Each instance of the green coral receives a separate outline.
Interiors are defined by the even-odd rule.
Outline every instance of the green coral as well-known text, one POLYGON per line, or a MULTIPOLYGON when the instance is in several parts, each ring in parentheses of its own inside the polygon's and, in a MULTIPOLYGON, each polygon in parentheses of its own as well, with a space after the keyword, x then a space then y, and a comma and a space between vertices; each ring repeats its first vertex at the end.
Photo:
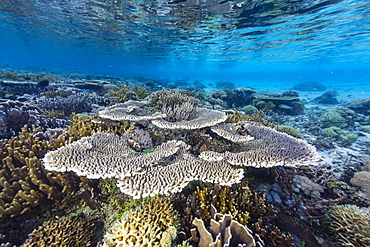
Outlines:
POLYGON ((364 132, 369 133, 370 133, 370 125, 364 125, 366 126, 362 126, 361 130, 364 132))
POLYGON ((251 105, 246 105, 248 106, 244 106, 241 110, 243 111, 248 115, 254 114, 258 112, 258 110, 255 106, 251 105))
POLYGON ((279 125, 278 127, 277 125, 277 130, 281 131, 282 132, 286 133, 294 137, 302 139, 303 138, 300 132, 298 131, 300 130, 295 129, 292 127, 284 125, 279 125))
POLYGON ((322 132, 323 136, 328 137, 335 140, 342 142, 343 145, 350 145, 357 140, 357 134, 352 133, 346 130, 344 130, 338 127, 330 127, 322 130, 322 132))
POLYGON ((317 119, 319 126, 324 128, 335 127, 344 127, 346 123, 346 119, 341 116, 338 112, 331 110, 333 111, 329 111, 323 114, 317 119))

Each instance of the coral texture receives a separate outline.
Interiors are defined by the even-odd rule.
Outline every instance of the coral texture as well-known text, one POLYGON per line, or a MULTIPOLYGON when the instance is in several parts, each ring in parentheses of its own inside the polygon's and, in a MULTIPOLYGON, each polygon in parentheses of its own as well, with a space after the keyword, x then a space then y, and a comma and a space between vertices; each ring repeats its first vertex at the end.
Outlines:
POLYGON ((198 106, 200 102, 198 99, 186 95, 176 90, 166 90, 168 89, 156 92, 151 95, 151 100, 152 104, 159 108, 162 113, 166 114, 165 119, 172 122, 186 120, 191 116, 195 114, 198 106))
POLYGON ((212 161, 219 160, 225 160, 234 165, 241 165, 259 167, 269 167, 281 165, 284 166, 299 166, 316 162, 319 158, 315 148, 304 141, 300 140, 281 132, 275 130, 269 127, 264 126, 258 123, 244 121, 236 124, 239 125, 241 134, 244 131, 246 135, 250 135, 255 139, 245 143, 244 151, 236 153, 229 152, 219 153, 211 151, 206 151, 201 153, 200 157, 206 160, 212 161))
POLYGON ((346 204, 348 205, 343 205, 335 206, 327 212, 327 218, 330 235, 335 246, 353 246, 366 247, 370 246, 370 213, 369 209, 362 209, 354 205, 346 204))
POLYGON ((160 198, 156 198, 146 202, 134 210, 130 211, 117 221, 104 237, 104 242, 103 247, 119 247, 142 246, 156 246, 167 247, 171 246, 173 240, 176 236, 177 232, 176 228, 178 224, 178 214, 174 209, 171 202, 168 200, 160 198))
POLYGON ((136 198, 156 195, 157 194, 166 194, 178 192, 191 181, 196 179, 228 185, 239 182, 243 175, 243 169, 235 169, 225 162, 209 162, 194 158, 189 154, 184 153, 189 147, 184 142, 178 141, 169 141, 156 147, 154 151, 145 155, 141 155, 129 147, 126 139, 124 135, 120 136, 108 133, 98 132, 90 137, 84 137, 80 140, 45 154, 44 165, 46 169, 54 171, 74 171, 77 175, 89 178, 109 178, 113 177, 119 179, 118 187, 125 193, 133 196, 136 198), (177 153, 179 155, 178 159, 173 162, 167 162, 161 159, 168 157, 177 153))
POLYGON ((184 120, 175 122, 166 121, 165 119, 157 119, 152 121, 152 123, 160 128, 169 129, 199 129, 215 125, 222 122, 226 121, 227 117, 225 113, 219 111, 203 108, 198 108, 196 114, 190 116, 188 120, 184 120))
POLYGON ((234 169, 226 162, 208 162, 195 158, 189 154, 183 154, 176 161, 167 165, 154 167, 150 167, 141 173, 119 180, 118 186, 122 192, 137 198, 149 196, 153 196, 157 194, 166 195, 173 193, 180 192, 190 181, 199 180, 206 182, 216 183, 229 186, 240 181, 243 177, 243 169, 234 169))
POLYGON ((38 246, 41 247, 59 246, 72 247, 70 246, 79 247, 83 247, 90 246, 96 229, 93 221, 91 218, 75 217, 63 217, 56 221, 52 222, 48 222, 39 227, 29 234, 29 239, 21 246, 24 247, 38 246))
POLYGON ((162 158, 170 156, 186 146, 186 144, 180 141, 169 141, 157 147, 154 152, 141 156, 127 145, 127 140, 124 136, 120 136, 110 133, 98 132, 89 137, 84 137, 77 141, 62 147, 57 150, 49 152, 44 156, 44 165, 46 169, 54 171, 74 171, 77 175, 89 178, 106 178, 117 177, 122 178, 126 176, 131 176, 139 172, 144 168, 149 166, 155 162, 157 162, 162 158))

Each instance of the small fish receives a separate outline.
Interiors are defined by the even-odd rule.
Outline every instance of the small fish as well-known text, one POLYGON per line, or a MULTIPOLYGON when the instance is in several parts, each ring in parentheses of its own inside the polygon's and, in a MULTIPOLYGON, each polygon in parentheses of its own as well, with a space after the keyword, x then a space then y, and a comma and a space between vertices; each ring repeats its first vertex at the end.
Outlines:
POLYGON ((293 107, 283 104, 281 104, 277 106, 283 109, 289 110, 293 108, 293 107))
POLYGON ((352 95, 347 95, 348 98, 352 98, 354 96, 352 95))

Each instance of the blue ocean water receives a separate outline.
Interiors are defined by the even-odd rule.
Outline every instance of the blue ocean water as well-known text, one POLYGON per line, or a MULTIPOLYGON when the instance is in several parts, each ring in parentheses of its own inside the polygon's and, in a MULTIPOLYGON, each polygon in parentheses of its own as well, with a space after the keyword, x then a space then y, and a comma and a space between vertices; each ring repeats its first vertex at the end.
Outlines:
POLYGON ((172 0, 168 1, 126 0, 18 0, 8 1, 1 0, 0 5, 0 68, 28 72, 44 72, 61 74, 70 73, 114 76, 137 75, 170 79, 202 80, 206 82, 225 80, 235 82, 237 86, 262 85, 274 87, 289 87, 294 83, 315 80, 334 88, 342 88, 370 85, 370 2, 366 0, 240 0, 233 1, 217 0, 172 0))

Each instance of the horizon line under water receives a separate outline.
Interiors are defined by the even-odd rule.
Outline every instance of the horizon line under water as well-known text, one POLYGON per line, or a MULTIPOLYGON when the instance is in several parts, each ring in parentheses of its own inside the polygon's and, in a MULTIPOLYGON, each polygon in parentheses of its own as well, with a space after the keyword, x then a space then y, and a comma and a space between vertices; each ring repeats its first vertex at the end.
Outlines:
POLYGON ((314 80, 334 86, 365 85, 369 84, 370 52, 370 2, 365 0, 240 0, 232 1, 210 0, 172 0, 168 1, 126 0, 80 0, 76 1, 60 0, 26 0, 8 1, 0 0, 0 58, 0 69, 53 73, 57 74, 74 73, 82 75, 95 75, 118 76, 137 75, 173 79, 235 81, 242 85, 252 82, 288 83, 314 80))

